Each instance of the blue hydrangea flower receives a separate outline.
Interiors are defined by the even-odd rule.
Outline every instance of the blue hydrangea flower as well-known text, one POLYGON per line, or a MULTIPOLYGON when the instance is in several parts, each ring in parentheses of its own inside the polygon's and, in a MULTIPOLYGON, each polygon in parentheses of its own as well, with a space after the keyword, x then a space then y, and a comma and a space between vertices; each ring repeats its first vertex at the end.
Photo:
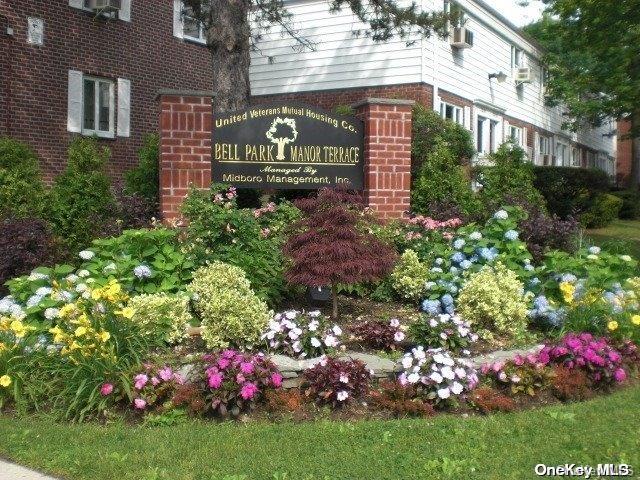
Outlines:
POLYGON ((460 264, 458 263, 460 263, 466 259, 466 256, 461 252, 457 252, 452 255, 451 260, 452 262, 460 264))
POLYGON ((428 299, 423 301, 422 306, 422 310, 429 314, 430 315, 436 315, 442 313, 440 301, 436 300, 430 300, 428 299))
POLYGON ((469 260, 465 260, 460 263, 460 267, 465 270, 469 269, 472 265, 472 262, 469 260))
POLYGON ((472 263, 474 263, 478 262, 479 258, 477 255, 474 255, 470 257, 469 260, 472 263))
POLYGON ((451 274, 456 275, 457 275, 459 271, 457 267, 453 266, 451 266, 449 271, 450 271, 451 274))
POLYGON ((450 314, 448 315, 453 315, 455 313, 455 309, 454 309, 453 305, 450 305, 445 307, 445 313, 450 314))
POLYGON ((37 305, 42 301, 43 297, 38 295, 33 295, 27 300, 26 305, 29 308, 33 307, 37 305))
POLYGON ((453 247, 458 250, 459 250, 464 247, 465 243, 466 243, 464 239, 460 238, 457 238, 453 243, 453 247))
POLYGON ((540 284, 541 282, 539 278, 537 277, 533 277, 529 282, 530 285, 532 286, 536 286, 540 284))
POLYGON ((550 305, 547 298, 543 295, 541 295, 535 298, 533 303, 534 309, 541 313, 545 312, 549 309, 550 305))
POLYGON ((443 273, 443 272, 442 268, 436 267, 432 267, 430 271, 434 273, 443 273))
POLYGON ((443 264, 444 261, 443 258, 436 258, 434 263, 439 266, 443 264))
POLYGON ((442 304, 446 306, 453 305, 454 299, 453 301, 453 297, 449 294, 446 294, 442 296, 441 300, 442 304))
POLYGON ((600 248, 596 246, 593 246, 588 249, 589 253, 593 255, 597 255, 601 253, 601 249, 600 248))
POLYGON ((152 270, 147 265, 143 264, 140 265, 134 268, 134 274, 137 278, 142 279, 149 278, 152 274, 152 270))
POLYGON ((48 295, 52 292, 52 289, 49 287, 41 287, 36 290, 35 295, 40 297, 44 297, 48 295))
POLYGON ((517 240, 519 235, 517 231, 513 230, 507 230, 509 231, 505 232, 504 236, 506 240, 513 241, 517 240))
POLYGON ((508 213, 504 210, 499 210, 494 214, 494 218, 500 220, 504 220, 508 219, 508 213))
POLYGON ((482 258, 489 262, 493 261, 498 255, 498 250, 494 247, 489 248, 485 247, 481 249, 480 248, 479 254, 482 258))
POLYGON ((529 264, 525 264, 524 267, 525 270, 528 271, 534 271, 535 269, 533 265, 529 264))
POLYGON ((436 286, 435 282, 430 281, 425 283, 425 288, 426 290, 430 290, 434 288, 436 286))
POLYGON ((574 275, 570 273, 566 273, 561 276, 561 280, 562 282, 573 283, 577 281, 577 277, 574 275))

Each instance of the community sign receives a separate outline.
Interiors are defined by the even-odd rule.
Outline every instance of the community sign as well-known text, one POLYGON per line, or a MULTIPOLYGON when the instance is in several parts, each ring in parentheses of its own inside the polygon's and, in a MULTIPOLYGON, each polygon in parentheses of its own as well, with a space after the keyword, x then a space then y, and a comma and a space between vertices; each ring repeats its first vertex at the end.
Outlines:
POLYGON ((339 115, 313 107, 295 103, 279 102, 256 106, 237 112, 214 114, 214 126, 212 136, 212 181, 231 184, 237 187, 289 189, 316 189, 341 185, 351 189, 363 189, 363 158, 364 138, 362 121, 353 116, 339 115))

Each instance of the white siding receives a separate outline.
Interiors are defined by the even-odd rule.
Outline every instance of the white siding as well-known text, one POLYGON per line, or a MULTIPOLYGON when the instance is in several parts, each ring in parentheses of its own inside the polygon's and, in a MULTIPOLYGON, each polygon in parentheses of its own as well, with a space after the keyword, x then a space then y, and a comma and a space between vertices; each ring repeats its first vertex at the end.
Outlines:
MULTIPOLYGON (((416 38, 414 44, 407 46, 406 41, 397 39, 377 44, 363 36, 354 36, 353 32, 364 28, 348 10, 330 15, 327 0, 291 0, 286 3, 301 34, 315 43, 314 51, 294 51, 295 41, 275 30, 259 42, 259 51, 253 54, 250 73, 253 95, 259 95, 415 83, 422 82, 461 97, 469 101, 493 105, 506 116, 517 119, 615 156, 615 137, 603 136, 616 126, 608 125, 601 128, 586 128, 577 134, 560 131, 563 120, 561 107, 545 107, 541 82, 540 53, 536 45, 493 14, 481 2, 474 0, 457 0, 467 13, 467 27, 474 32, 474 47, 457 51, 450 46, 449 40, 416 38), (513 44, 525 51, 528 66, 532 68, 533 81, 523 85, 520 96, 512 77, 511 50, 513 44), (503 72, 509 76, 504 84, 488 79, 489 74, 503 72)), ((430 10, 443 8, 443 0, 421 0, 423 8, 430 10)), ((479 109, 475 107, 470 127, 475 129, 475 120, 479 109)), ((437 94, 432 107, 438 108, 437 94)), ((467 113, 465 123, 470 121, 467 113)))

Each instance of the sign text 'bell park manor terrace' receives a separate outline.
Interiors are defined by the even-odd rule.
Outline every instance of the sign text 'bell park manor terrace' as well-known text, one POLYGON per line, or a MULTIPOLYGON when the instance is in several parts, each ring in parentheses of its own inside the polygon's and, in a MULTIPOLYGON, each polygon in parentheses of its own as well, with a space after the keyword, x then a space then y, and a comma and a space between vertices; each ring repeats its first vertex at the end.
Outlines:
POLYGON ((232 184, 238 187, 290 189, 318 189, 324 187, 341 185, 354 189, 363 189, 363 154, 364 138, 362 121, 353 116, 339 115, 309 106, 295 103, 279 102, 255 106, 236 112, 214 114, 214 126, 212 135, 212 181, 232 184))

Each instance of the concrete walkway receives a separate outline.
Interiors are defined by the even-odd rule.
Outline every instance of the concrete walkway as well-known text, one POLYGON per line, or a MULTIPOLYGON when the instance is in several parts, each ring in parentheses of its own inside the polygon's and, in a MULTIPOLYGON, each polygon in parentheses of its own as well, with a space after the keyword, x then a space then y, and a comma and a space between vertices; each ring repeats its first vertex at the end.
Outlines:
POLYGON ((17 464, 6 461, 0 459, 0 480, 59 480, 55 478, 48 476, 36 471, 17 465, 17 464))

